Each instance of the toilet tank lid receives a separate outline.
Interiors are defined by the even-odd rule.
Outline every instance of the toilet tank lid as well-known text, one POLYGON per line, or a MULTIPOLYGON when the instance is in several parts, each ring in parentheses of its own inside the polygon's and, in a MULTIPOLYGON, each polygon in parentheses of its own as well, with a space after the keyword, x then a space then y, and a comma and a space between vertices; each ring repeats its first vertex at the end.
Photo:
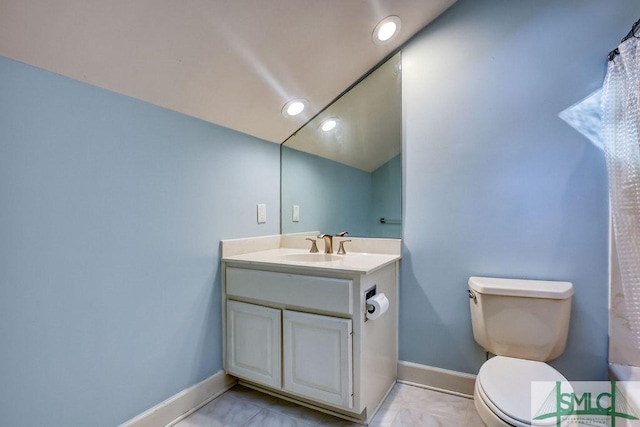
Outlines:
POLYGON ((571 282, 552 281, 513 279, 482 277, 470 277, 468 282, 469 286, 472 290, 481 294, 510 296, 540 298, 557 299, 565 299, 570 298, 573 294, 573 286, 571 282))

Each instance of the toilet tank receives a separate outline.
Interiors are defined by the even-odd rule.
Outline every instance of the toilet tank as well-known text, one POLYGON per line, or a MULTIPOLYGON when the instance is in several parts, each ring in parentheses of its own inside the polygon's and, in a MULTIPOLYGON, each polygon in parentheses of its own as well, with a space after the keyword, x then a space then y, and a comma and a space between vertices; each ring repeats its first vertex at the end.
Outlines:
POLYGON ((471 277, 468 282, 469 286, 470 307, 474 339, 488 352, 498 355, 540 361, 548 361, 560 356, 564 351, 568 334, 573 286, 568 282, 509 279, 481 277, 471 277))

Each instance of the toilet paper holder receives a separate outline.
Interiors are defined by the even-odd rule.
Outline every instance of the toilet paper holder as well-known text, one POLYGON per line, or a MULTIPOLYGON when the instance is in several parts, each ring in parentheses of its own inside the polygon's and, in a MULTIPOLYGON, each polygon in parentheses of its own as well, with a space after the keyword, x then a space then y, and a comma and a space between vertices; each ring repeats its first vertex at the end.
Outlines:
POLYGON ((381 317, 388 311, 390 303, 384 292, 376 293, 376 288, 370 288, 365 294, 366 298, 365 317, 365 321, 370 320, 375 320, 381 317))
POLYGON ((369 320, 366 315, 367 313, 371 308, 371 306, 367 304, 367 300, 376 295, 377 291, 377 288, 375 284, 367 290, 365 292, 364 305, 365 303, 365 310, 363 314, 364 316, 364 321, 366 322, 369 320))

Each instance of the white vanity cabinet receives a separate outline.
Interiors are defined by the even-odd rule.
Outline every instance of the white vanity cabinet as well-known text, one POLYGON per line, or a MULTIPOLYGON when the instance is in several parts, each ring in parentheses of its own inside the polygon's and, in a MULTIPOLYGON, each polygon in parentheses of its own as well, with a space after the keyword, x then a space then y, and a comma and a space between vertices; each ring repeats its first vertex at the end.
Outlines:
POLYGON ((253 304, 249 304, 230 300, 227 304, 227 340, 226 351, 227 371, 236 375, 247 378, 268 386, 277 388, 281 388, 281 310, 274 309, 253 304))
POLYGON ((284 389, 305 396, 324 402, 333 404, 346 408, 353 408, 352 331, 352 320, 285 310, 283 314, 283 347, 284 389))
POLYGON ((280 388, 311 398, 349 408, 353 407, 352 362, 352 331, 351 320, 271 308, 229 300, 227 304, 227 325, 226 342, 227 372, 269 387, 280 388))
POLYGON ((395 382, 397 370, 397 296, 398 262, 394 260, 371 272, 314 268, 303 266, 248 262, 241 258, 223 257, 224 367, 227 373, 237 377, 248 386, 320 409, 351 420, 366 423, 370 418, 395 382), (389 310, 376 320, 366 320, 366 293, 375 287, 377 293, 384 292, 390 301, 389 310))

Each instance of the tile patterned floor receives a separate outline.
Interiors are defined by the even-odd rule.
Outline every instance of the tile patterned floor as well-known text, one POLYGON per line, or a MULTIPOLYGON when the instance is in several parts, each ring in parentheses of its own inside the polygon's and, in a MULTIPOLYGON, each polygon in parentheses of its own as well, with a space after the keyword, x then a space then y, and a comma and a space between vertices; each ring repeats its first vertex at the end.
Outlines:
MULTIPOLYGON (((237 385, 199 410, 175 425, 175 427, 295 427, 326 426, 356 427, 360 425, 319 412, 237 385)), ((404 384, 396 384, 369 426, 379 427, 484 427, 477 413, 471 399, 464 398, 404 384)))

